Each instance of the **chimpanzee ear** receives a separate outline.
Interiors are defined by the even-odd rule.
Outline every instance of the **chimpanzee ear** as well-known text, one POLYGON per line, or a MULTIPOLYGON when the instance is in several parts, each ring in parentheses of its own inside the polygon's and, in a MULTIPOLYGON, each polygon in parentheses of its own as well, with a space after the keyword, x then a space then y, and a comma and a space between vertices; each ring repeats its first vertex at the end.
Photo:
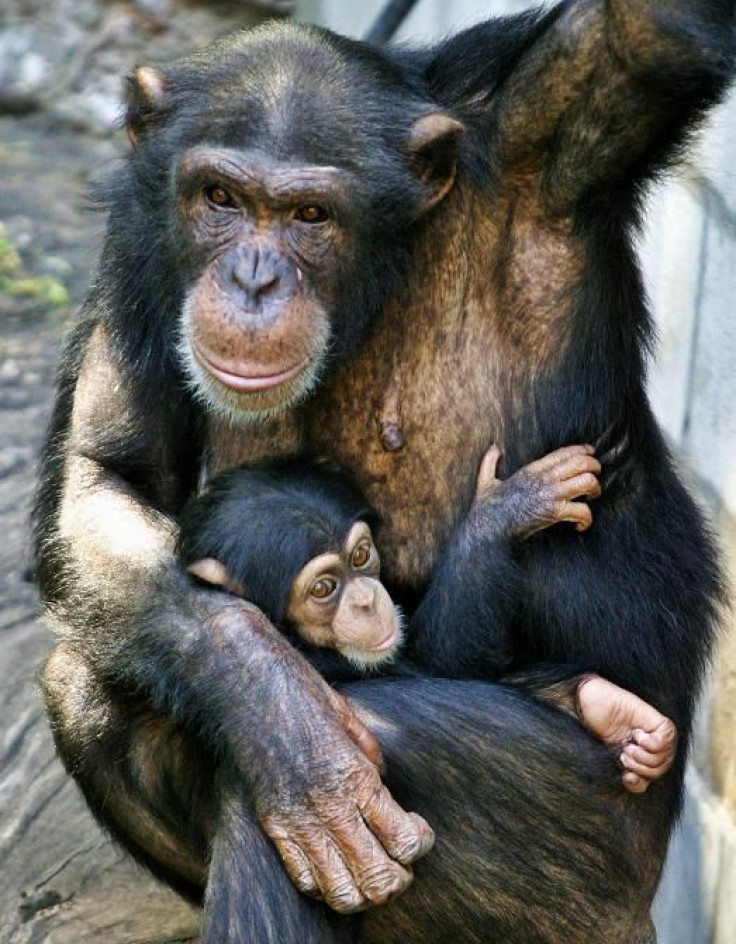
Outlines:
POLYGON ((232 578, 223 564, 214 558, 203 558, 187 565, 186 570, 201 580, 218 587, 223 587, 239 597, 245 597, 245 590, 243 586, 232 578))
POLYGON ((413 169, 417 177, 427 188, 426 197, 421 211, 427 211, 442 200, 452 188, 455 178, 458 155, 465 129, 461 122, 443 113, 431 113, 420 118, 412 124, 408 144, 408 149, 413 169))
POLYGON ((137 68, 134 73, 125 79, 126 103, 125 128, 132 145, 137 146, 145 133, 162 118, 168 108, 168 83, 164 75, 158 70, 152 67, 143 66, 137 68))

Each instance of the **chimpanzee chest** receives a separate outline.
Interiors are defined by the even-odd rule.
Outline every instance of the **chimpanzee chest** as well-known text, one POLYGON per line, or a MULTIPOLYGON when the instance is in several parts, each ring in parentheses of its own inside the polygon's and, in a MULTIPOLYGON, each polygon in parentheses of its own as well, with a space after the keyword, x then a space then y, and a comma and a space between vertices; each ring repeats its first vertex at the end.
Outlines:
POLYGON ((349 470, 382 520, 377 539, 385 576, 394 584, 420 588, 428 578, 441 546, 472 501, 479 464, 483 453, 501 433, 494 397, 494 368, 487 319, 481 331, 473 329, 478 319, 467 317, 461 331, 441 331, 430 325, 428 316, 417 311, 416 318, 404 320, 404 339, 389 341, 381 327, 369 339, 361 353, 303 407, 265 425, 241 428, 212 428, 208 473, 266 456, 307 452, 332 458, 349 470))
POLYGON ((434 277, 413 279, 383 312, 358 354, 303 406, 264 426, 226 431, 213 437, 212 471, 263 456, 307 451, 330 457, 351 471, 383 521, 377 539, 385 574, 392 583, 420 589, 428 579, 441 547, 472 501, 480 460, 493 441, 503 448, 509 420, 522 397, 515 395, 512 365, 522 358, 531 365, 545 345, 540 328, 559 338, 555 320, 568 303, 554 291, 539 299, 534 270, 554 258, 555 270, 569 274, 570 245, 556 233, 532 237, 527 218, 506 206, 489 206, 475 194, 458 187, 449 200, 449 213, 420 239, 414 270, 434 277), (515 220, 500 230, 497 220, 515 220))

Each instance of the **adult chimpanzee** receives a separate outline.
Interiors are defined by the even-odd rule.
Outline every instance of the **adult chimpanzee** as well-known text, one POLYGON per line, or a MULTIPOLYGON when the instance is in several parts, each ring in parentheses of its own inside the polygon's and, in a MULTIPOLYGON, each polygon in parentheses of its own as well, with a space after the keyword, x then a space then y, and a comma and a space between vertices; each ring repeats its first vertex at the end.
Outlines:
MULTIPOLYGON (((350 478, 332 464, 295 457, 230 469, 215 476, 205 491, 188 502, 179 520, 178 553, 189 574, 250 601, 293 640, 326 679, 340 682, 397 662, 403 640, 402 617, 380 580, 380 559, 372 533, 380 522, 350 478)), ((472 652, 478 672, 489 678, 500 677, 509 667, 512 649, 508 623, 495 620, 497 595, 506 591, 503 571, 497 588, 494 573, 478 566, 490 547, 523 541, 554 525, 569 522, 582 532, 592 525, 592 512, 581 499, 598 497, 600 467, 590 446, 565 447, 527 465, 502 483, 494 474, 501 453, 494 445, 483 459, 474 504, 443 550, 429 586, 408 627, 411 656, 395 667, 403 675, 417 663, 447 676, 464 669, 472 652)), ((577 688, 577 706, 581 722, 604 741, 620 749, 624 784, 635 793, 668 771, 677 745, 675 727, 652 707, 607 681, 595 676, 577 688)))
POLYGON ((380 51, 320 30, 282 25, 235 36, 162 72, 140 68, 130 84, 128 127, 136 148, 109 188, 110 222, 99 275, 65 355, 36 512, 39 574, 46 608, 65 638, 46 666, 45 687, 59 749, 97 815, 133 853, 178 889, 199 896, 207 878, 206 941, 381 941, 630 942, 640 940, 680 795, 693 703, 711 641, 719 587, 716 558, 697 511, 675 476, 643 391, 648 319, 630 239, 645 182, 677 154, 687 134, 725 89, 731 69, 734 0, 569 0, 549 10, 480 24, 430 50, 380 51), (599 672, 648 700, 677 723, 683 747, 671 772, 642 798, 624 796, 611 755, 549 701, 568 705, 579 679, 573 669, 533 666, 515 689, 489 683, 412 679, 355 682, 336 694, 253 606, 190 583, 175 560, 175 516, 202 476, 259 456, 313 451, 348 467, 384 522, 379 548, 391 592, 407 603, 421 595, 441 546, 471 504, 478 461, 492 441, 503 449, 505 474, 567 442, 597 442, 602 435, 613 453, 595 527, 585 536, 553 529, 529 543, 513 568, 500 557, 481 561, 488 569, 506 566, 514 636, 519 667, 563 653, 589 653, 580 670, 599 672), (390 904, 347 919, 296 894, 258 824, 278 848, 296 884, 345 912, 388 898, 408 885, 408 867, 432 842, 424 821, 398 807, 380 781, 375 747, 356 712, 374 728, 387 761, 386 784, 403 807, 430 811, 439 842, 410 890, 390 904))

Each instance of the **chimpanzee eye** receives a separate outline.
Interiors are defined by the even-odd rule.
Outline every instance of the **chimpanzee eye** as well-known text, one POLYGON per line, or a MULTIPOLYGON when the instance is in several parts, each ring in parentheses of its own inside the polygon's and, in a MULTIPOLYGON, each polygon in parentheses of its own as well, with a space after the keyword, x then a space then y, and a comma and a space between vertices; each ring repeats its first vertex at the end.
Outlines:
POLYGON ((329 218, 329 214, 325 208, 317 204, 305 204, 298 209, 295 214, 295 218, 301 222, 312 224, 320 224, 326 222, 329 218))
POLYGON ((363 542, 354 549, 351 558, 351 566, 355 568, 360 568, 366 566, 369 562, 371 558, 371 545, 367 542, 363 542))
POLYGON ((236 206, 235 201, 229 192, 223 187, 216 185, 211 185, 206 188, 204 192, 206 198, 209 203, 218 208, 231 208, 236 206))
POLYGON ((310 592, 311 596, 319 600, 325 600, 332 596, 336 590, 338 585, 334 577, 324 576, 318 579, 313 585, 310 592))

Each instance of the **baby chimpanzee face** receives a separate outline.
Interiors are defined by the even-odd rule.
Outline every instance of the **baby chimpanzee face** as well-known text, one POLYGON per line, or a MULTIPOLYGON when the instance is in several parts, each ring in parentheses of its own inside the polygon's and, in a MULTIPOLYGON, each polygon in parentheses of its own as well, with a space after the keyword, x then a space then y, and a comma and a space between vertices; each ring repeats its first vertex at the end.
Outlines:
MULTIPOLYGON (((402 617, 380 580, 380 561, 369 526, 365 521, 357 521, 351 528, 342 546, 313 558, 300 570, 291 586, 286 607, 286 618, 304 641, 313 646, 336 650, 360 670, 377 666, 393 658, 402 643, 402 617)), ((231 575, 223 563, 212 558, 204 558, 188 565, 189 572, 212 584, 224 587, 236 595, 247 597, 247 592, 231 575)))
POLYGON ((361 669, 377 665, 393 657, 402 641, 401 616, 380 580, 380 561, 368 524, 359 520, 353 525, 340 549, 323 554, 309 561, 297 576, 292 586, 287 607, 287 617, 304 640, 315 646, 335 649, 361 669))

